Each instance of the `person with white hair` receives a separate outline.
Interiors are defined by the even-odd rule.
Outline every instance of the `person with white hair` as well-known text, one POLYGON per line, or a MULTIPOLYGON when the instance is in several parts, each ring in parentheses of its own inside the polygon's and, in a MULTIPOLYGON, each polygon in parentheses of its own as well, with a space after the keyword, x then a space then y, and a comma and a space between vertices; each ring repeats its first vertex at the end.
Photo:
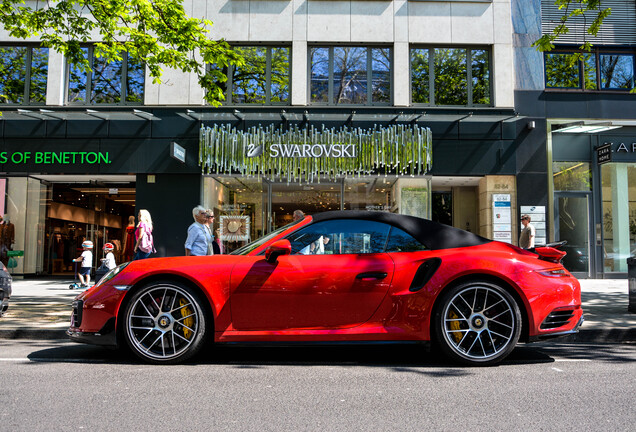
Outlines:
POLYGON ((214 239, 210 225, 213 221, 214 217, 213 213, 200 205, 193 208, 192 213, 195 222, 189 226, 187 232, 187 238, 185 244, 185 256, 205 256, 214 254, 214 246, 213 248, 214 239))

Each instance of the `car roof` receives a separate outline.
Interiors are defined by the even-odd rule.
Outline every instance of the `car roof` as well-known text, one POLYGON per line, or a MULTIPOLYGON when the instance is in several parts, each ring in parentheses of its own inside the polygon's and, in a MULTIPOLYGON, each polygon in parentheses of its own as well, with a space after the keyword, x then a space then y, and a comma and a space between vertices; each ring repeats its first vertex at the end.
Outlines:
POLYGON ((312 217, 313 222, 318 222, 341 219, 353 219, 375 221, 382 222, 398 228, 409 234, 430 249, 443 249, 474 246, 485 244, 492 241, 467 231, 418 217, 378 211, 346 210, 344 211, 330 211, 313 214, 312 217))

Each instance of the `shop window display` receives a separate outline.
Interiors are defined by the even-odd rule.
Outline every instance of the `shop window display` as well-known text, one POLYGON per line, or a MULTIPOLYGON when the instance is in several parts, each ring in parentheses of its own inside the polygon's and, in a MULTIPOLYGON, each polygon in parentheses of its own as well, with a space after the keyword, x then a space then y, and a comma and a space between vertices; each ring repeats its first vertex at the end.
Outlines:
POLYGON ((627 272, 626 258, 636 255, 636 164, 630 163, 610 163, 601 166, 602 192, 602 212, 604 268, 605 272, 627 272))

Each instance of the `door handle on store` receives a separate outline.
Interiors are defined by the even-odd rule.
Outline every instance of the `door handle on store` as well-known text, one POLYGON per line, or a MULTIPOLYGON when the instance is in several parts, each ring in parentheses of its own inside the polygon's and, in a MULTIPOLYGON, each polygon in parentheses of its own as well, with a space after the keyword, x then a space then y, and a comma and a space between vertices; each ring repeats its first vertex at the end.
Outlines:
POLYGON ((380 280, 385 278, 389 275, 385 272, 368 272, 364 273, 361 273, 356 276, 356 279, 366 280, 373 279, 380 280))

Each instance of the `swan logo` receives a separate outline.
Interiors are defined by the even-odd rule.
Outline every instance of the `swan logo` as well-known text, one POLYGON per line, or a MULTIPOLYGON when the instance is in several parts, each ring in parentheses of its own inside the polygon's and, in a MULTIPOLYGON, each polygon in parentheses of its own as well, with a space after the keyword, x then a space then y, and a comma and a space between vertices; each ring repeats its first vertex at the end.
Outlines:
POLYGON ((259 145, 249 144, 247 150, 247 157, 251 158, 260 156, 262 155, 264 150, 262 145, 259 145))

